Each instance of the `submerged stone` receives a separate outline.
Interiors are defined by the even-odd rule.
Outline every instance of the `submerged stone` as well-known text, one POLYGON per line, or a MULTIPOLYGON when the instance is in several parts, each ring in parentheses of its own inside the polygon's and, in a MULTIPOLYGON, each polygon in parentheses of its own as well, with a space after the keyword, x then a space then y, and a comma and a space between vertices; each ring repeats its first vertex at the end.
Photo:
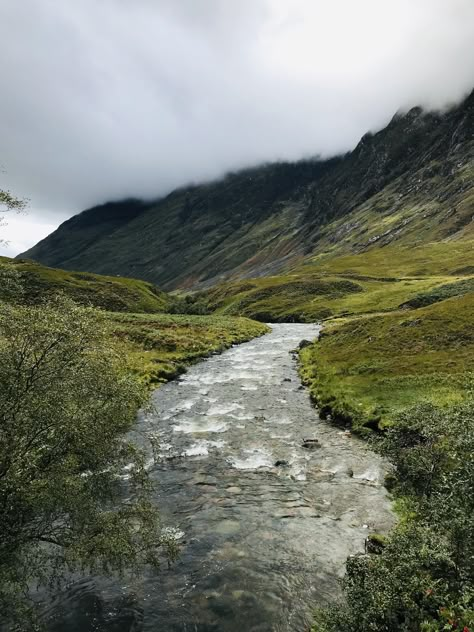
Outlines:
POLYGON ((322 447, 318 439, 312 438, 307 438, 309 439, 304 439, 302 445, 303 448, 312 450, 313 449, 322 447))

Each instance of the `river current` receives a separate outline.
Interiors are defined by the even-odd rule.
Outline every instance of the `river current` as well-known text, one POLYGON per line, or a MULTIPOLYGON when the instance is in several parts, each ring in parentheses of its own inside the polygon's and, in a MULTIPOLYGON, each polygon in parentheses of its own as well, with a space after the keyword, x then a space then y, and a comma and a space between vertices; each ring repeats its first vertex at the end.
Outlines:
POLYGON ((175 528, 181 544, 181 558, 168 569, 165 564, 158 573, 147 572, 138 578, 117 581, 89 578, 77 582, 52 604, 48 628, 49 632, 302 632, 310 628, 312 608, 332 600, 340 594, 339 582, 347 556, 364 550, 364 540, 370 532, 387 530, 394 522, 388 497, 383 485, 384 465, 380 458, 350 434, 319 419, 306 390, 301 387, 293 350, 303 338, 315 338, 319 330, 316 325, 276 324, 270 334, 231 349, 192 367, 184 376, 154 392, 154 411, 140 414, 139 431, 159 433, 161 458, 149 467, 157 488, 155 494, 163 523, 175 528), (304 439, 318 439, 320 447, 304 448, 304 439))

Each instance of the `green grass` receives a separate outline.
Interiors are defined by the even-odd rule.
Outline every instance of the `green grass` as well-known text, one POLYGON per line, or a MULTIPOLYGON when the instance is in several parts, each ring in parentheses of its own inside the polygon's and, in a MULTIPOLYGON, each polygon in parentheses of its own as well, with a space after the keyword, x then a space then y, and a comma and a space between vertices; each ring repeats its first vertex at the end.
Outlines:
POLYGON ((224 283, 197 295, 197 299, 219 314, 240 315, 263 321, 285 322, 310 322, 359 314, 394 311, 406 303, 416 305, 426 304, 470 291, 474 280, 474 246, 472 241, 427 244, 422 248, 409 248, 393 246, 348 256, 313 258, 311 262, 296 268, 283 275, 249 279, 224 283))
POLYGON ((454 297, 425 307, 380 315, 366 316, 333 322, 324 331, 320 341, 301 352, 301 376, 309 386, 312 397, 319 405, 323 414, 331 413, 335 420, 351 424, 357 429, 382 427, 391 422, 395 413, 424 399, 439 405, 451 404, 464 399, 474 361, 474 293, 454 297))
POLYGON ((124 343, 127 354, 133 368, 148 384, 164 383, 182 373, 188 365, 213 353, 220 352, 234 344, 249 340, 269 331, 266 325, 244 318, 213 315, 200 316, 165 313, 179 308, 182 301, 160 291, 150 283, 133 279, 72 272, 51 268, 29 261, 0 258, 0 271, 3 266, 13 266, 20 274, 19 283, 13 294, 8 287, 0 287, 0 300, 12 300, 33 304, 59 293, 65 294, 79 304, 90 305, 106 310, 106 317, 110 323, 111 335, 124 343))
POLYGON ((113 334, 124 342, 127 352, 136 371, 150 384, 166 382, 184 372, 186 366, 198 360, 223 351, 234 344, 244 342, 269 331, 266 325, 248 319, 217 316, 199 316, 160 314, 125 314, 109 313, 109 317, 113 334))
MULTIPOLYGON (((143 312, 147 313, 164 312, 168 310, 172 301, 170 297, 150 283, 139 280, 129 278, 105 276, 80 272, 71 272, 59 269, 47 267, 28 260, 17 260, 0 257, 0 265, 12 265, 21 275, 21 284, 24 289, 24 300, 30 303, 35 303, 53 294, 61 292, 69 296, 79 304, 90 305, 112 311, 123 312, 143 312)), ((0 286, 0 300, 5 299, 0 286)))

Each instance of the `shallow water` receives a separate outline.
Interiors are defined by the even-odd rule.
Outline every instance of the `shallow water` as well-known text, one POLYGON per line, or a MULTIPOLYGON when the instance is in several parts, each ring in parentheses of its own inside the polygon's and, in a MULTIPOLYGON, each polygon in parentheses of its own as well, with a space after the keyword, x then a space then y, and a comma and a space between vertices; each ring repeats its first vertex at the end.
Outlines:
POLYGON ((346 556, 363 550, 367 533, 387 529, 394 523, 386 491, 382 486, 384 463, 360 441, 319 420, 297 376, 296 362, 291 352, 303 338, 314 338, 319 331, 315 325, 273 324, 271 333, 193 366, 180 380, 164 386, 154 393, 155 413, 140 416, 139 430, 160 432, 161 459, 149 469, 157 485, 156 498, 163 522, 182 531, 182 556, 172 568, 127 581, 81 580, 55 601, 48 629, 52 632, 139 632, 209 632, 304 631, 311 623, 311 608, 337 597, 346 556), (311 451, 301 446, 304 438, 318 438, 321 446, 311 451), (288 465, 275 467, 277 460, 287 461, 288 465))

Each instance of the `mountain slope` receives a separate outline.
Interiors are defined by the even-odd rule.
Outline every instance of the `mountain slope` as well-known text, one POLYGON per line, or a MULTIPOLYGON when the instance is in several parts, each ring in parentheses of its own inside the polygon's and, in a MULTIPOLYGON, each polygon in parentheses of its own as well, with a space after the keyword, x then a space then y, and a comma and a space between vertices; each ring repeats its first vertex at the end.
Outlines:
POLYGON ((446 113, 425 113, 417 107, 404 115, 397 115, 381 132, 365 135, 353 152, 331 160, 273 164, 232 174, 219 181, 181 189, 156 202, 125 201, 88 210, 62 224, 54 233, 22 255, 48 265, 141 278, 158 284, 166 289, 205 287, 224 280, 268 275, 300 265, 312 255, 336 255, 363 252, 389 244, 414 245, 435 241, 469 239, 473 236, 474 182, 474 96, 473 92, 461 105, 446 113))

